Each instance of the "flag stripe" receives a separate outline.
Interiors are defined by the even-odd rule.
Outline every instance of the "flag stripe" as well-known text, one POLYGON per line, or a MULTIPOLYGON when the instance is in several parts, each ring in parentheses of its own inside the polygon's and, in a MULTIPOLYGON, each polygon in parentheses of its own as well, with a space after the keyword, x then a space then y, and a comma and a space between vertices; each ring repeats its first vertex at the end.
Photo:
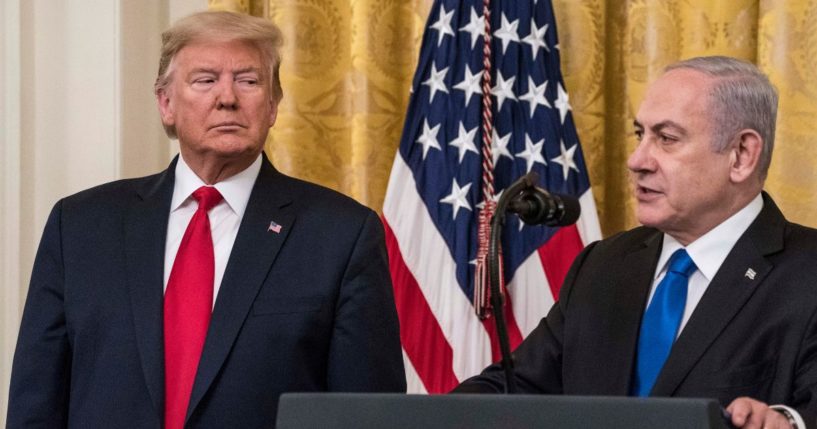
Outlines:
MULTIPOLYGON (((395 157, 383 211, 384 218, 389 222, 406 266, 412 274, 453 351, 453 368, 458 381, 475 374, 491 362, 490 340, 482 324, 475 316, 470 300, 462 292, 456 280, 456 265, 417 192, 413 176, 400 155, 395 157)), ((404 286, 395 283, 395 288, 404 286)))
POLYGON ((426 394, 430 392, 428 392, 410 360, 407 355, 404 348, 403 350, 403 358, 407 381, 407 392, 417 394, 426 394))
POLYGON ((384 219, 386 241, 393 284, 401 332, 400 336, 404 351, 427 391, 436 392, 447 392, 457 385, 458 381, 451 367, 453 360, 453 352, 442 332, 425 300, 415 279, 405 265, 396 239, 388 222, 384 219))
POLYGON ((583 245, 576 226, 572 226, 560 228, 558 232, 551 237, 551 239, 538 249, 538 253, 545 271, 552 294, 554 298, 558 298, 559 290, 570 267, 575 258, 584 246, 583 245))
POLYGON ((589 190, 580 196, 579 200, 581 208, 581 215, 576 225, 582 242, 585 246, 602 238, 601 230, 594 198, 592 192, 589 190))
POLYGON ((550 291, 550 287, 538 254, 533 253, 520 265, 507 289, 513 298, 512 302, 516 319, 523 337, 527 336, 537 326, 543 315, 545 315, 554 302, 554 298, 550 291))

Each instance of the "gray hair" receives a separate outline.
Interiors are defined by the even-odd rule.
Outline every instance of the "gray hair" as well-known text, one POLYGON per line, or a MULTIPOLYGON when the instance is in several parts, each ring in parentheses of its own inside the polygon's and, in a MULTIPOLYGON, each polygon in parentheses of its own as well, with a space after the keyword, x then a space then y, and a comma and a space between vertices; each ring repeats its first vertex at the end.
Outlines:
MULTIPOLYGON (((172 80, 174 68, 173 61, 176 55, 187 45, 197 42, 218 42, 243 41, 252 44, 260 51, 263 62, 267 64, 266 75, 270 80, 270 97, 277 104, 283 96, 279 78, 279 71, 281 59, 280 48, 283 43, 282 33, 276 25, 265 19, 227 11, 207 11, 194 14, 181 19, 162 34, 162 45, 157 78, 154 85, 155 95, 165 90, 172 80)), ((166 133, 172 138, 176 137, 175 127, 165 126, 166 133)))
POLYGON ((759 161, 759 169, 762 179, 766 177, 771 160, 774 144, 778 97, 777 92, 767 77, 753 64, 730 57, 720 56, 694 57, 667 66, 665 72, 677 69, 691 69, 718 79, 710 94, 710 107, 713 123, 717 124, 712 134, 714 149, 719 152, 725 150, 738 132, 744 129, 752 129, 761 136, 763 145, 759 161))

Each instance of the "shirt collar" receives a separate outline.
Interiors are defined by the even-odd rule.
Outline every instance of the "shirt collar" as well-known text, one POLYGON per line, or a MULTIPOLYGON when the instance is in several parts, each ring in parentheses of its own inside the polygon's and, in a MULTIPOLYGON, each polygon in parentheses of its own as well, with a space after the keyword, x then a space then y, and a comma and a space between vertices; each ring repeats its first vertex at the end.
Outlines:
MULTIPOLYGON (((686 250, 698 269, 707 280, 711 281, 738 240, 757 217, 763 208, 763 200, 759 193, 748 205, 705 234, 686 246, 686 250)), ((659 269, 655 273, 656 278, 665 271, 668 260, 675 251, 685 247, 672 236, 664 234, 662 251, 658 263, 659 269)))
MULTIPOLYGON (((243 217, 253 187, 261 168, 262 158, 260 153, 257 158, 251 165, 241 172, 213 185, 221 194, 228 205, 238 217, 243 217)), ((176 165, 174 191, 170 208, 172 212, 181 207, 190 197, 195 190, 206 185, 192 170, 180 154, 176 165)))

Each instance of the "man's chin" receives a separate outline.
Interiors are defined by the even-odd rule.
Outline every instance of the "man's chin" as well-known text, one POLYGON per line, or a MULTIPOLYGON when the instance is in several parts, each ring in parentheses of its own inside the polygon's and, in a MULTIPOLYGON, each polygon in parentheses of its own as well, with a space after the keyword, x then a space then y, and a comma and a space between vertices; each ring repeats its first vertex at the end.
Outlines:
POLYGON ((667 217, 658 212, 653 208, 643 207, 640 203, 636 211, 636 217, 639 223, 644 226, 656 228, 660 229, 660 226, 665 223, 667 217))
POLYGON ((248 142, 244 140, 222 139, 203 146, 203 150, 202 152, 212 156, 217 156, 226 158, 235 157, 242 157, 256 155, 260 153, 263 149, 263 144, 260 145, 248 142))

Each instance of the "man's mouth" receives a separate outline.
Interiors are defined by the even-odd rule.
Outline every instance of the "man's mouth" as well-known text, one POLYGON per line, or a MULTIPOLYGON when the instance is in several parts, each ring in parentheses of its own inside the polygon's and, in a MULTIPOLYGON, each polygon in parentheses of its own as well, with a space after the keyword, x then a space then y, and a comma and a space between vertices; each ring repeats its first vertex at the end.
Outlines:
POLYGON ((212 126, 211 129, 216 129, 220 131, 236 131, 244 127, 243 125, 237 122, 222 122, 212 126))
POLYGON ((641 185, 635 185, 635 194, 638 199, 649 199, 657 196, 663 193, 654 189, 641 185))

